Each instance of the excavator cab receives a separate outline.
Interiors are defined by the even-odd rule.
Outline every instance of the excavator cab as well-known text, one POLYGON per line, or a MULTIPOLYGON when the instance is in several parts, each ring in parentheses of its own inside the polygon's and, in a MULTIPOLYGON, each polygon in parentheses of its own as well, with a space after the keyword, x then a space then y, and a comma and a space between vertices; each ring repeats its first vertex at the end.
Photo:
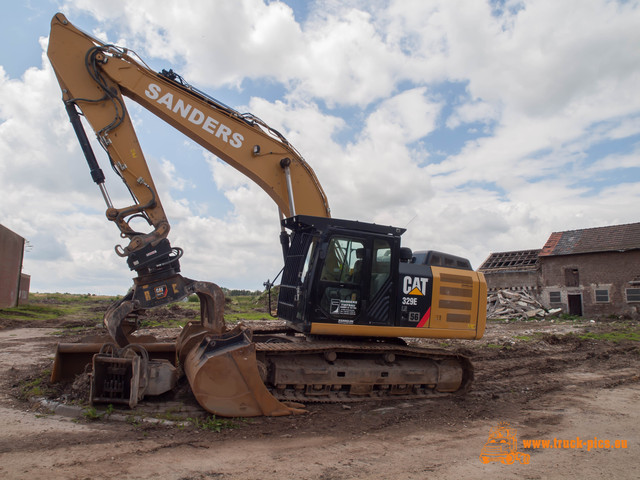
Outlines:
POLYGON ((421 252, 415 257, 409 248, 401 247, 401 237, 405 229, 353 221, 299 215, 283 220, 284 227, 291 230, 290 243, 285 255, 285 266, 278 300, 278 316, 287 321, 292 328, 306 334, 359 336, 366 337, 436 337, 480 338, 484 330, 483 297, 486 297, 486 285, 481 275, 473 271, 467 260, 437 252, 421 252))
POLYGON ((286 258, 278 305, 279 317, 284 319, 296 330, 310 334, 314 324, 339 325, 371 325, 392 326, 396 307, 393 297, 398 278, 398 271, 391 268, 399 259, 401 229, 352 221, 298 215, 283 221, 283 225, 292 231, 290 243, 286 258))

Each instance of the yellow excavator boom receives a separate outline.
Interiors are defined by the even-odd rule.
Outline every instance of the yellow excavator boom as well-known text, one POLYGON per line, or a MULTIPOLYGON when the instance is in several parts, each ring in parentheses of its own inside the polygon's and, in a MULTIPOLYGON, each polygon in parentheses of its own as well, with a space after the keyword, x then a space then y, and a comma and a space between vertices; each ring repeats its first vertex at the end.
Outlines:
POLYGON ((194 89, 173 72, 155 73, 129 50, 106 44, 73 26, 62 13, 57 13, 52 20, 48 54, 61 87, 65 104, 79 108, 108 154, 112 165, 128 187, 136 200, 136 205, 119 209, 108 204, 107 217, 117 223, 123 235, 131 239, 132 244, 123 250, 127 252, 138 250, 146 244, 168 236, 169 224, 124 102, 123 96, 130 98, 248 177, 262 188, 275 202, 284 216, 292 216, 298 211, 314 216, 329 217, 330 211, 327 198, 313 170, 283 136, 253 115, 240 113, 194 89), (137 234, 125 223, 128 217, 139 214, 146 215, 155 232, 145 237, 137 234))

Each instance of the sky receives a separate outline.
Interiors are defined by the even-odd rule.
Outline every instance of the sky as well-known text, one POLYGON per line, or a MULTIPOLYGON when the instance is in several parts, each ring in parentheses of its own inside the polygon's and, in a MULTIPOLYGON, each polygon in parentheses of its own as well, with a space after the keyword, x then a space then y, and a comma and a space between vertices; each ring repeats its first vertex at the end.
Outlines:
MULTIPOLYGON (((154 70, 172 68, 193 85, 241 112, 251 112, 284 134, 315 171, 327 195, 333 216, 407 228, 402 244, 415 250, 434 249, 469 258, 475 269, 493 252, 541 248, 552 232, 638 222, 640 214, 640 1, 604 0, 467 1, 457 0, 318 0, 314 1, 216 0, 110 0, 27 0, 5 4, 0 26, 0 223, 28 240, 23 271, 31 276, 31 292, 125 294, 134 275, 113 248, 124 243, 116 226, 106 219, 103 198, 91 178, 63 107, 60 89, 45 53, 52 16, 59 11, 81 29, 101 39, 132 49, 154 70)), ((170 243, 186 250, 181 262, 183 275, 229 288, 262 289, 263 281, 274 278, 282 266, 277 207, 262 190, 238 172, 130 100, 127 105, 171 224, 170 243)), ((131 203, 119 180, 108 176, 106 185, 117 207, 131 203)), ((111 170, 101 148, 94 148, 105 174, 111 170)))

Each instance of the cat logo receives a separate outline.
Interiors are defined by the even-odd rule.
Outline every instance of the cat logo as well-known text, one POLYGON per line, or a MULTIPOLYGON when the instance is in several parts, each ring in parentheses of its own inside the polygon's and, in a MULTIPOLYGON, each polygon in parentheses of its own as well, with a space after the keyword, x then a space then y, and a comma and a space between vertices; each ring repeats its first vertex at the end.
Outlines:
MULTIPOLYGON (((145 300, 149 302, 153 300, 157 300, 167 298, 170 292, 170 290, 166 284, 161 285, 151 287, 151 289, 147 286, 144 287, 144 294, 145 300)), ((174 294, 178 293, 177 289, 176 284, 172 284, 171 286, 174 294)))
POLYGON ((168 296, 169 291, 168 287, 165 285, 160 285, 162 286, 158 286, 154 287, 155 298, 158 299, 164 298, 168 296))
POLYGON ((415 277, 405 276, 403 280, 403 293, 407 295, 425 295, 427 290, 427 286, 429 279, 421 277, 415 277))

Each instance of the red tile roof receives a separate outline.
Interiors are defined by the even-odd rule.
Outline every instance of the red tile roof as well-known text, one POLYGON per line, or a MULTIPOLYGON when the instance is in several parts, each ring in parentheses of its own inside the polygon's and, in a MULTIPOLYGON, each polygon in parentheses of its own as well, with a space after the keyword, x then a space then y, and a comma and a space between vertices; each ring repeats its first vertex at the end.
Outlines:
POLYGON ((624 251, 636 249, 640 249, 640 223, 619 225, 551 233, 539 256, 550 256, 615 251, 624 251))

